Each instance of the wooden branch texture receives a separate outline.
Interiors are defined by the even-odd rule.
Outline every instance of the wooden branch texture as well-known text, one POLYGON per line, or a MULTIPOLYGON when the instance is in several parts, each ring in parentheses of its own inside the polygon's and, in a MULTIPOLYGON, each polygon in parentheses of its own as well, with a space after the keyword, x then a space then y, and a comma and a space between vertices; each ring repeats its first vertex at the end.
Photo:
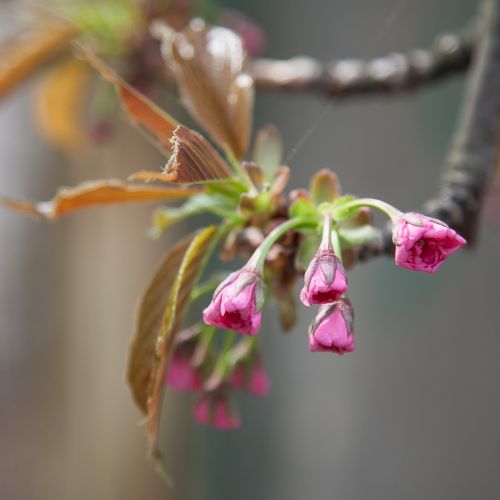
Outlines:
POLYGON ((463 71, 469 64, 476 34, 472 28, 468 28, 459 34, 445 34, 438 36, 430 49, 414 49, 405 54, 396 53, 370 60, 347 59, 323 63, 311 57, 295 57, 287 60, 257 59, 251 62, 251 71, 258 89, 300 91, 311 91, 337 97, 367 95, 415 89, 421 85, 433 82, 451 74, 463 71))

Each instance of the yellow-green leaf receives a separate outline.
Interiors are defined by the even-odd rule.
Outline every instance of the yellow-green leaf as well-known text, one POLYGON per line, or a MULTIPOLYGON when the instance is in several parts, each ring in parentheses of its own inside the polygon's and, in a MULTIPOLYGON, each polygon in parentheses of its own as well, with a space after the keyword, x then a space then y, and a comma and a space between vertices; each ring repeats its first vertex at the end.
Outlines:
POLYGON ((269 179, 273 178, 277 169, 281 164, 283 157, 283 142, 280 134, 278 130, 275 126, 268 124, 260 129, 255 136, 252 159, 263 168, 269 179))
POLYGON ((332 202, 340 196, 341 192, 340 185, 337 177, 335 173, 327 169, 324 169, 317 172, 312 178, 310 188, 312 200, 318 205, 324 202, 332 202))

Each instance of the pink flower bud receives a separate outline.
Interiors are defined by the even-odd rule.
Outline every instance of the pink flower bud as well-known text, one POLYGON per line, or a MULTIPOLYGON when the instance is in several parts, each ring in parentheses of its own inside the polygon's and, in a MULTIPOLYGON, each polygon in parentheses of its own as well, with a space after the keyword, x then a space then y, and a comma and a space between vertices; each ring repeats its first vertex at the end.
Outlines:
POLYGON ((349 300, 346 297, 334 303, 321 306, 317 315, 310 329, 309 336, 309 347, 310 351, 328 351, 340 354, 353 351, 355 345, 353 327, 353 311, 349 300))
POLYGON ((197 422, 204 425, 209 425, 213 426, 219 430, 231 430, 239 428, 241 423, 240 416, 236 409, 231 407, 228 397, 222 394, 206 394, 197 402, 194 408, 194 416, 197 422))
POLYGON ((197 391, 201 389, 203 382, 201 375, 198 370, 192 367, 191 362, 191 358, 182 356, 182 353, 176 352, 173 356, 167 372, 165 380, 166 384, 179 391, 197 391))
POLYGON ((252 394, 256 396, 264 396, 269 392, 270 386, 270 382, 267 374, 261 362, 257 357, 249 363, 245 363, 238 365, 232 375, 231 382, 233 387, 240 389, 245 389, 252 394))
POLYGON ((197 391, 201 389, 203 384, 202 376, 199 368, 193 365, 193 357, 197 344, 199 329, 195 327, 179 331, 176 340, 176 345, 175 350, 165 376, 165 383, 178 391, 197 391))
POLYGON ((466 240, 443 222, 418 213, 410 212, 399 217, 396 221, 393 228, 393 241, 396 247, 395 254, 395 262, 399 267, 430 273, 435 272, 441 265, 447 257, 466 244, 466 240))
POLYGON ((304 286, 301 292, 300 297, 301 301, 307 306, 314 304, 323 304, 335 302, 341 295, 347 291, 348 287, 347 279, 344 267, 331 248, 320 248, 306 270, 304 278, 304 286))
POLYGON ((206 324, 233 330, 239 333, 249 335, 256 335, 261 325, 262 320, 263 290, 263 284, 262 277, 253 268, 245 267, 233 273, 221 283, 215 292, 211 303, 203 312, 203 319, 206 324))

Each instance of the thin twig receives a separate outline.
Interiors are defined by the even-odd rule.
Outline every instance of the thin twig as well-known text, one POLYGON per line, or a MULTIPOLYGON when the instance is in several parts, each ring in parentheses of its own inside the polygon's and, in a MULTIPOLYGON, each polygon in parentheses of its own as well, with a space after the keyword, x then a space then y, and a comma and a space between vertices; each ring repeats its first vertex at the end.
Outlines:
MULTIPOLYGON (((496 154, 500 117, 500 0, 484 0, 481 9, 481 28, 476 49, 472 57, 461 113, 450 149, 444 163, 444 173, 441 187, 437 196, 425 203, 425 212, 446 222, 471 242, 475 239, 478 220, 485 192, 494 172, 496 161, 496 154)), ((359 260, 364 261, 381 254, 393 255, 393 248, 390 231, 385 229, 380 240, 362 247, 359 252, 359 260)))
POLYGON ((475 38, 475 30, 468 28, 459 34, 445 34, 438 36, 430 49, 414 49, 405 54, 396 53, 370 60, 350 59, 334 61, 326 64, 309 57, 295 57, 288 60, 258 59, 252 61, 250 70, 258 89, 302 91, 313 91, 333 96, 354 96, 410 90, 425 84, 431 83, 451 74, 463 71, 469 64, 475 38))

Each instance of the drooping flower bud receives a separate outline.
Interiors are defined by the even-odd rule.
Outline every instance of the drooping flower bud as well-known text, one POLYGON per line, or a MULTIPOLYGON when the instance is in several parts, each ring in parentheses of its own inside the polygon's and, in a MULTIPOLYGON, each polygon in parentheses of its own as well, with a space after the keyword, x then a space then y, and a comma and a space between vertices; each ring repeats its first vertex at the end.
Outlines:
POLYGON ((257 356, 253 356, 253 358, 247 362, 242 363, 237 366, 232 374, 231 381, 232 386, 239 389, 244 389, 256 396, 264 396, 269 392, 270 386, 270 381, 261 361, 257 356))
POLYGON ((171 387, 179 391, 197 391, 201 389, 203 384, 203 378, 199 367, 195 367, 193 361, 193 356, 197 345, 197 341, 199 334, 199 329, 194 327, 189 329, 183 330, 177 334, 175 350, 165 376, 165 383, 171 387))
POLYGON ((307 269, 304 278, 304 286, 301 292, 300 297, 301 301, 307 306, 314 304, 324 304, 336 301, 348 288, 347 277, 343 266, 341 262, 334 253, 332 249, 320 249, 312 260, 307 269))
POLYGON ((340 354, 353 351, 355 347, 353 325, 353 310, 349 300, 346 296, 331 304, 326 304, 321 306, 317 315, 309 330, 309 347, 310 351, 317 352, 328 351, 340 354))
POLYGON ((203 319, 206 324, 233 330, 239 333, 247 335, 256 335, 261 326, 262 318, 262 309, 264 298, 262 276, 252 267, 246 266, 233 273, 221 283, 215 292, 212 300, 208 307, 203 311, 203 319))
POLYGON ((395 254, 395 262, 399 267, 430 273, 435 272, 446 259, 450 255, 466 244, 466 240, 459 235, 442 221, 417 213, 410 212, 402 215, 396 221, 393 227, 393 241, 396 247, 395 254))
POLYGON ((241 418, 236 408, 231 403, 227 395, 220 393, 207 393, 195 404, 194 411, 194 417, 198 423, 205 425, 213 426, 219 430, 231 430, 239 428, 241 423, 241 418))
POLYGON ((348 286, 346 273, 341 261, 335 254, 332 247, 330 232, 331 225, 330 218, 326 217, 324 226, 322 242, 316 254, 310 263, 305 273, 304 280, 304 286, 301 292, 300 297, 301 301, 307 306, 314 304, 322 304, 331 303, 339 299, 339 297, 347 291, 348 286))

